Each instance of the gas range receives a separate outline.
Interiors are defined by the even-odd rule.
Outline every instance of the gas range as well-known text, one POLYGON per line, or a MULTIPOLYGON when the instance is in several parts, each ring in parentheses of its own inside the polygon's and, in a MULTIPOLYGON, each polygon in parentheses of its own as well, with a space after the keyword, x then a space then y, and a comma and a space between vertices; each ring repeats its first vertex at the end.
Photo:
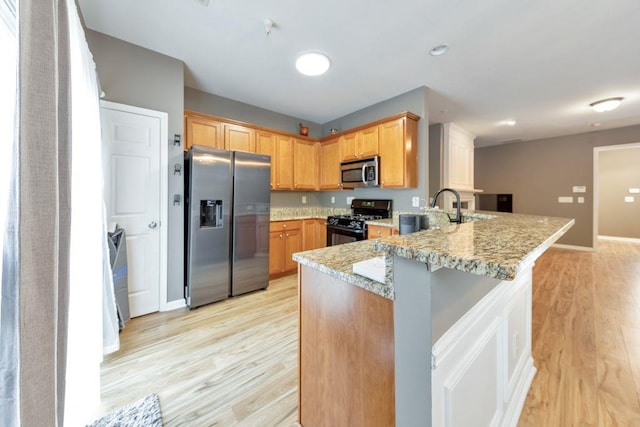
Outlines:
POLYGON ((354 199, 351 204, 352 214, 328 216, 327 221, 327 246, 331 246, 339 244, 363 240, 367 238, 367 232, 366 221, 376 220, 391 217, 392 209, 391 211, 392 200, 368 199, 354 199))
POLYGON ((366 225, 366 221, 381 219, 384 217, 381 215, 374 215, 352 214, 343 215, 328 216, 328 225, 338 227, 349 229, 360 230, 364 230, 366 225))

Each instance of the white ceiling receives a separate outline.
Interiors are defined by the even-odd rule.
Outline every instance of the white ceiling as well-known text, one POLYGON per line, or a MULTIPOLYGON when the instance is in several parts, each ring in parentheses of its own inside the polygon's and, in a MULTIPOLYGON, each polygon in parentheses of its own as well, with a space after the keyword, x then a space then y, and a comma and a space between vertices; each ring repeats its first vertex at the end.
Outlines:
POLYGON ((79 0, 87 27, 176 58, 185 62, 185 85, 320 124, 423 85, 430 88, 430 123, 453 121, 477 135, 476 147, 520 139, 527 140, 640 124, 640 0, 595 1, 591 0, 407 0, 400 2, 376 0, 328 0, 309 2, 298 0, 211 0, 207 8, 198 0, 79 0), (294 68, 295 59, 302 51, 317 50, 329 54, 333 65, 327 74, 319 77, 303 77, 294 68), (609 113, 594 113, 588 103, 616 95, 626 97, 620 108, 609 113), (442 43, 451 46, 447 55, 432 58, 427 51, 442 43), (264 31, 265 17, 276 23, 270 37, 264 31), (497 123, 511 117, 519 122, 512 128, 497 123))

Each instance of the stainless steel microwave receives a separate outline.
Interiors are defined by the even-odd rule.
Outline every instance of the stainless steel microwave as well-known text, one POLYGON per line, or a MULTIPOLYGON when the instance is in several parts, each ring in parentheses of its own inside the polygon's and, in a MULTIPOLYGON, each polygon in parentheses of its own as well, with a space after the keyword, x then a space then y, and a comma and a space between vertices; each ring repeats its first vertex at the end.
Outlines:
POLYGON ((341 163, 341 183, 344 188, 369 187, 379 187, 379 156, 341 163))

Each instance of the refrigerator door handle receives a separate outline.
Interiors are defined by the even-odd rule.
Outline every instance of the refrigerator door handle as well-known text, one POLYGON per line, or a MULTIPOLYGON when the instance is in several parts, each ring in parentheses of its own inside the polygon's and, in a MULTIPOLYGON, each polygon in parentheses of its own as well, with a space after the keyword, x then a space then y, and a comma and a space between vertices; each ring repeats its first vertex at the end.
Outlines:
POLYGON ((153 229, 157 227, 157 223, 154 221, 153 221, 148 224, 149 229, 150 228, 153 229))

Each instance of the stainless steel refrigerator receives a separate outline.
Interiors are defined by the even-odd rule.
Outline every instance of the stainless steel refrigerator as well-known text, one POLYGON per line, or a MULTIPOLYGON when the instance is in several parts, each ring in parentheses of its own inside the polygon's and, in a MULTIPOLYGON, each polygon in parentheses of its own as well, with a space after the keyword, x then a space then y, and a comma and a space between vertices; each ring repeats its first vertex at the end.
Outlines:
POLYGON ((260 289, 266 289, 268 285, 270 199, 270 156, 213 149, 194 145, 185 155, 185 296, 189 307, 194 308, 229 297, 260 289))

